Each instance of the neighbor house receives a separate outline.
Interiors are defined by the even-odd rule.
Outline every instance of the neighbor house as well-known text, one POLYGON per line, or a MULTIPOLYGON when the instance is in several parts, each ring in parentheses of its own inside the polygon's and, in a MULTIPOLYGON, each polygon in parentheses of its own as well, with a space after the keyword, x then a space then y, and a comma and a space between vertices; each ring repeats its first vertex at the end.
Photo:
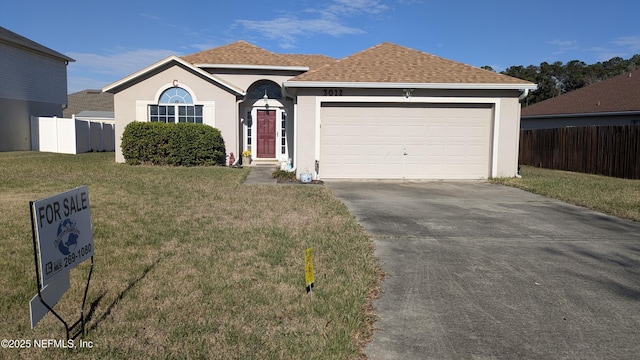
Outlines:
POLYGON ((73 93, 68 95, 68 105, 63 111, 63 117, 68 118, 74 117, 75 119, 91 121, 99 121, 114 122, 114 111, 113 94, 104 92, 100 90, 88 89, 73 93))
POLYGON ((640 125, 640 69, 634 71, 557 96, 526 107, 522 109, 521 124, 522 129, 556 128, 569 126, 616 125, 640 125))
POLYGON ((30 121, 31 116, 54 116, 61 117, 67 102, 67 66, 73 59, 8 30, 0 26, 0 110, 0 128, 0 151, 32 150, 30 121))
POLYGON ((537 86, 532 83, 460 63, 391 43, 382 43, 339 60, 320 55, 298 55, 276 54, 243 41, 238 42, 182 57, 171 56, 105 87, 102 91, 114 93, 116 129, 116 161, 123 162, 120 141, 124 128, 133 121, 192 122, 208 124, 221 130, 228 154, 238 158, 241 151, 250 150, 255 163, 282 163, 298 173, 309 173, 316 179, 346 178, 367 179, 479 179, 515 176, 517 172, 520 99, 537 86))

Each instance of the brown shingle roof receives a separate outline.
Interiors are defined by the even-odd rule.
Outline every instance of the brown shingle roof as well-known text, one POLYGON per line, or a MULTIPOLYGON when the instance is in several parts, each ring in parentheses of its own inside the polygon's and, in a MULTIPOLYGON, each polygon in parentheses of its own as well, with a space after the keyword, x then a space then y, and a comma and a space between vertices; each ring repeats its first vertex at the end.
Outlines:
POLYGON ((529 82, 478 68, 391 43, 385 42, 337 61, 333 64, 297 76, 291 81, 325 82, 362 82, 395 83, 434 83, 439 84, 462 83, 485 84, 532 84, 529 82))
POLYGON ((320 68, 326 65, 334 64, 337 60, 331 57, 323 55, 317 55, 295 54, 288 54, 284 55, 280 55, 286 60, 290 66, 308 66, 311 70, 320 68))
POLYGON ((76 115, 83 111, 99 111, 114 112, 114 95, 111 93, 103 92, 100 90, 82 90, 68 95, 68 104, 67 108, 63 110, 63 116, 66 118, 71 118, 71 115, 75 114, 76 115))
POLYGON ((522 116, 531 116, 565 114, 576 114, 610 112, 640 111, 640 69, 628 73, 563 94, 557 97, 548 99, 526 107, 522 108, 522 116))
POLYGON ((291 81, 320 82, 426 83, 445 84, 455 83, 488 84, 531 84, 530 82, 474 67, 388 42, 383 43, 342 59, 338 60, 322 55, 277 54, 243 41, 238 41, 233 43, 182 57, 185 61, 195 64, 229 64, 271 66, 307 66, 311 70, 294 78, 291 81))
POLYGON ((305 66, 311 69, 317 68, 336 61, 332 57, 321 55, 277 54, 248 43, 244 41, 238 41, 233 43, 182 57, 184 60, 193 64, 225 64, 283 66, 305 66))

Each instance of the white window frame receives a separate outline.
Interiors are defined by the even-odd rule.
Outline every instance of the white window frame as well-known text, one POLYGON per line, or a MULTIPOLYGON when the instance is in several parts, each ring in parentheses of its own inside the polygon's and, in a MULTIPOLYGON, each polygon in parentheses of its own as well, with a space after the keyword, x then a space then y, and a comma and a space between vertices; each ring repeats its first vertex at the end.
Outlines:
MULTIPOLYGON (((167 83, 159 88, 155 95, 154 99, 146 100, 136 100, 136 121, 150 122, 149 105, 170 105, 168 104, 158 104, 160 96, 168 89, 174 87, 172 83, 167 83)), ((194 103, 189 105, 199 105, 203 106, 202 113, 203 121, 202 123, 210 126, 215 127, 215 101, 201 101, 197 99, 196 94, 187 84, 180 83, 179 87, 180 87, 187 91, 191 96, 194 103)), ((186 105, 184 104, 175 104, 178 105, 186 105)))

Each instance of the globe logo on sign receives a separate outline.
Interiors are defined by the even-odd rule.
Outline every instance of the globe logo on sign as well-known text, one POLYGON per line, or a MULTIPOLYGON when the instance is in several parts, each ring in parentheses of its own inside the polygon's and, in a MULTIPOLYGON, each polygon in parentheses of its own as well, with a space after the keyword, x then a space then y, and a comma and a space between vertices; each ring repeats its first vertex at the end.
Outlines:
POLYGON ((74 252, 78 244, 78 240, 80 233, 76 226, 76 223, 70 219, 66 219, 59 223, 57 234, 57 239, 56 237, 55 245, 62 254, 66 256, 74 252))

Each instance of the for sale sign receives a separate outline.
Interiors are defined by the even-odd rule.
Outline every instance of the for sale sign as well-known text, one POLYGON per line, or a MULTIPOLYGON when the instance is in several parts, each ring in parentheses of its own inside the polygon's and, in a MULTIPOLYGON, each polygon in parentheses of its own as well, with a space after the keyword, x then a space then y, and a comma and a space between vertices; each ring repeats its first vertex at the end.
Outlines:
POLYGON ((79 264, 93 255, 93 241, 88 190, 87 186, 82 186, 60 194, 33 202, 32 211, 36 225, 36 233, 39 252, 41 283, 43 288, 57 277, 68 272, 79 264))

